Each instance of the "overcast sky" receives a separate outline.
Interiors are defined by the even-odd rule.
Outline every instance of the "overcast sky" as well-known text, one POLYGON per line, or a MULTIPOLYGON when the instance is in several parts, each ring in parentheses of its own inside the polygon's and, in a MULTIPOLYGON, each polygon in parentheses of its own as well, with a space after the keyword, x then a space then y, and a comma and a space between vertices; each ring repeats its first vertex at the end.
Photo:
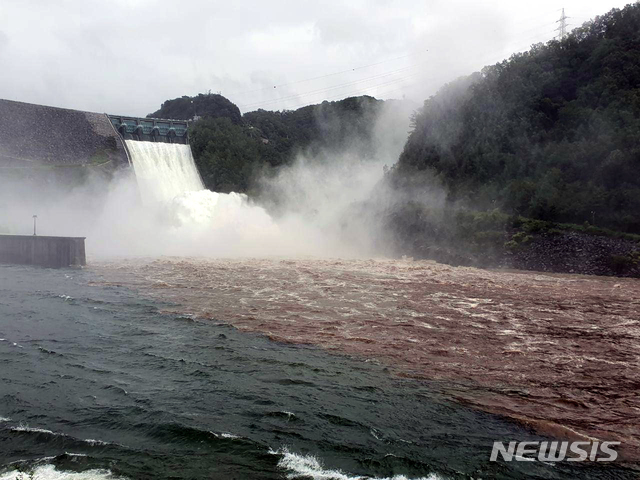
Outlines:
POLYGON ((532 43, 552 39, 563 6, 573 27, 594 16, 629 3, 615 0, 513 1, 427 0, 348 0, 282 1, 152 0, 0 0, 0 98, 93 111, 143 116, 157 109, 165 99, 210 91, 224 94, 245 112, 259 108, 275 110, 363 94, 384 98, 411 98, 421 102, 445 82, 526 49, 532 43))

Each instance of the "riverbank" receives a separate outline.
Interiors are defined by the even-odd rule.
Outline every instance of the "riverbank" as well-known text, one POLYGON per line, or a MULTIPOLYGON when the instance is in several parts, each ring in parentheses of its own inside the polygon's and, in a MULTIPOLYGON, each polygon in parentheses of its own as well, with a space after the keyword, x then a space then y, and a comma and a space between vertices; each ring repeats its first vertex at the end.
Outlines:
POLYGON ((455 266, 469 266, 483 268, 509 268, 545 272, 640 278, 640 236, 598 228, 588 224, 583 225, 563 224, 509 216, 500 212, 451 211, 428 209, 418 205, 404 205, 385 215, 384 228, 390 232, 395 254, 421 259, 428 259, 455 266))

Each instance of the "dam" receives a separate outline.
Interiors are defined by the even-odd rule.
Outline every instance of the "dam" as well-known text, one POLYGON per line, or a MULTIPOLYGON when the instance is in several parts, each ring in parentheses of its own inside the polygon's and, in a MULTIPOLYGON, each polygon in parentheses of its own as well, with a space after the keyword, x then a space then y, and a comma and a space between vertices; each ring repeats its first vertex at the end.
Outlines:
POLYGON ((54 267, 82 266, 86 264, 85 238, 77 236, 66 236, 69 232, 84 234, 82 227, 72 221, 49 225, 64 236, 39 236, 23 235, 26 223, 21 219, 40 212, 21 212, 18 227, 2 203, 12 204, 16 199, 35 196, 44 204, 57 204, 63 196, 85 187, 85 194, 97 197, 108 194, 112 181, 121 169, 129 170, 134 173, 140 200, 143 205, 166 202, 183 193, 204 188, 189 147, 188 122, 179 120, 147 118, 87 112, 0 99, 0 193, 4 193, 4 199, 0 197, 0 263, 8 263, 54 267))
POLYGON ((125 149, 106 114, 79 111, 0 99, 0 167, 5 174, 10 169, 42 170, 69 169, 74 167, 95 168, 114 167, 128 163, 125 149))
POLYGON ((74 168, 112 170, 124 165, 131 165, 125 141, 130 140, 188 145, 188 122, 179 120, 144 118, 81 111, 0 99, 0 169, 5 172, 11 169, 45 170, 70 170, 74 168))
POLYGON ((150 118, 137 118, 108 115, 109 120, 124 140, 132 140, 169 143, 188 144, 188 122, 175 120, 166 120, 150 118))

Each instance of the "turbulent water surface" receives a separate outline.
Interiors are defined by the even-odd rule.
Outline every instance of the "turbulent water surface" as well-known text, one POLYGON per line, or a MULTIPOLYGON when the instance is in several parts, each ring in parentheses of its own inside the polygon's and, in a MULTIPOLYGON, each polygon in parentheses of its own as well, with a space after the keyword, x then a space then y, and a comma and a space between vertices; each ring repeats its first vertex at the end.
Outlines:
POLYGON ((632 471, 621 466, 488 462, 492 442, 543 438, 519 423, 452 401, 451 391, 476 404, 543 418, 586 432, 629 438, 635 433, 633 382, 637 377, 635 334, 638 286, 635 282, 483 272, 422 263, 375 261, 264 260, 228 261, 159 260, 98 264, 81 271, 0 266, 0 478, 141 479, 184 478, 230 479, 485 478, 634 478, 632 471), (582 409, 584 422, 577 422, 576 409, 582 409), (603 404, 610 405, 610 417, 605 418, 603 404), (587 383, 599 388, 579 388, 587 383))

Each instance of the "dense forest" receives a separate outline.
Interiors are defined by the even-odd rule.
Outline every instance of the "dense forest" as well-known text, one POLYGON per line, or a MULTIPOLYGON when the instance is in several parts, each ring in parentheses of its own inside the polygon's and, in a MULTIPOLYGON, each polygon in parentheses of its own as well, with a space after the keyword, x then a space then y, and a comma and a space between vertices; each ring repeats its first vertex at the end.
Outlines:
POLYGON ((186 96, 164 102, 161 109, 147 116, 156 118, 191 119, 196 115, 200 118, 190 125, 190 139, 192 151, 200 172, 207 187, 215 191, 226 192, 232 191, 245 192, 251 189, 253 180, 259 175, 267 175, 279 166, 289 164, 298 152, 306 152, 313 155, 319 152, 342 151, 346 148, 356 149, 363 155, 369 154, 373 148, 373 128, 385 102, 368 96, 354 97, 334 102, 325 102, 291 111, 273 111, 259 110, 241 115, 238 107, 221 95, 208 93, 192 97, 186 96))
POLYGON ((218 94, 206 93, 208 94, 199 94, 194 97, 185 96, 165 101, 159 110, 147 115, 148 118, 158 118, 182 120, 190 120, 197 116, 209 118, 228 118, 235 124, 242 124, 242 116, 238 107, 226 98, 218 94))
POLYGON ((498 208, 505 212, 541 220, 558 222, 589 223, 622 231, 640 233, 640 4, 616 9, 577 28, 565 39, 532 46, 530 51, 513 55, 509 59, 445 86, 439 93, 428 99, 414 117, 412 133, 392 174, 394 182, 399 189, 418 172, 431 172, 445 185, 451 202, 488 210, 498 208))

